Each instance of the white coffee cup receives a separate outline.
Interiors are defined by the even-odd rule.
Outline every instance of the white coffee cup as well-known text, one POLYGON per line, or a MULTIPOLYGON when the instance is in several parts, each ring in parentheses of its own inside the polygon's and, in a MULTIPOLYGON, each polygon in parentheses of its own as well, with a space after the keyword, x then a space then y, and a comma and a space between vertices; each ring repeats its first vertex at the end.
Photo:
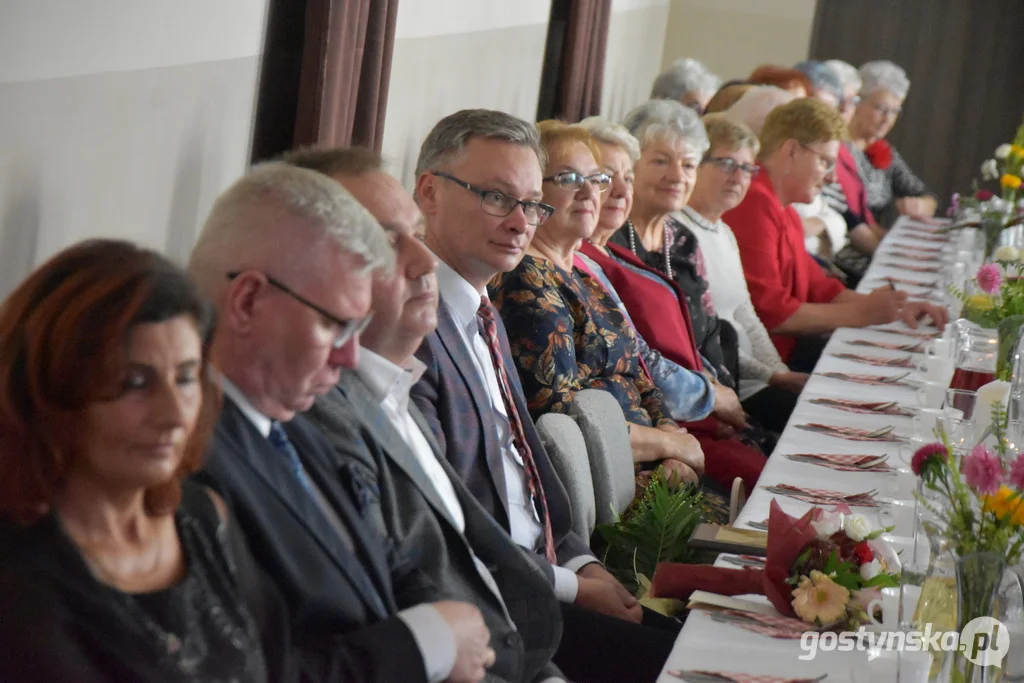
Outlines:
POLYGON ((922 380, 933 382, 944 383, 948 386, 950 380, 954 369, 953 362, 951 358, 929 354, 919 361, 917 368, 922 380))
POLYGON ((921 383, 917 393, 917 402, 921 407, 934 409, 941 408, 944 402, 948 388, 948 383, 936 381, 925 381, 921 383))

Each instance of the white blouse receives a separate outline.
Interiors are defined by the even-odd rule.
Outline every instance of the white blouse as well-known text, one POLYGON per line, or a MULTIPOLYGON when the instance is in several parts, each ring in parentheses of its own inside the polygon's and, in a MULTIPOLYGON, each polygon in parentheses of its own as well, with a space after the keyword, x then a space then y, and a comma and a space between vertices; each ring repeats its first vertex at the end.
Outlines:
POLYGON ((685 207, 682 211, 674 215, 685 223, 698 240, 705 262, 710 292, 718 316, 729 323, 736 331, 739 342, 740 384, 738 394, 742 401, 765 387, 772 374, 789 370, 778 353, 767 330, 755 312, 747 286, 736 240, 731 228, 722 221, 711 222, 689 207, 685 207))

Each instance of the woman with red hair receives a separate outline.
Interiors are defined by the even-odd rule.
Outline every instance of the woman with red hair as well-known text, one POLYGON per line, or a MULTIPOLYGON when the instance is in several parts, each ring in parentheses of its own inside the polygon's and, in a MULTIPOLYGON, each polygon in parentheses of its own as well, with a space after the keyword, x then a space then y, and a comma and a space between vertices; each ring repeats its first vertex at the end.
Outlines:
POLYGON ((807 97, 812 91, 813 87, 811 82, 807 75, 798 70, 774 65, 761 65, 754 70, 747 79, 747 83, 759 85, 771 85, 792 93, 799 98, 807 97))
POLYGON ((10 683, 25 681, 280 681, 281 651, 264 653, 285 631, 272 587, 264 584, 228 519, 223 502, 203 487, 182 480, 197 468, 220 406, 207 361, 215 314, 183 272, 162 256, 121 241, 99 240, 80 243, 58 254, 30 275, 0 306, 0 557, 0 680, 10 683))

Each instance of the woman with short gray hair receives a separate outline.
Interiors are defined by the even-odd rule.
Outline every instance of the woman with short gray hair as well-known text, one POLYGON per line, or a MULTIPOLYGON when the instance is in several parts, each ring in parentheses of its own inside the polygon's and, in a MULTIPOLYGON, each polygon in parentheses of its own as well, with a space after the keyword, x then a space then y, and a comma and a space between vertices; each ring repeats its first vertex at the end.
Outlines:
POLYGON ((899 153, 885 139, 897 120, 911 84, 903 69, 889 61, 881 60, 866 63, 858 70, 862 83, 859 102, 848 125, 850 138, 849 146, 866 193, 868 208, 877 217, 894 208, 899 214, 932 217, 937 207, 936 197, 929 195, 924 183, 913 172, 899 153))
POLYGON ((842 89, 842 97, 839 104, 839 110, 844 122, 848 125, 855 109, 860 100, 860 91, 862 87, 862 81, 856 68, 850 64, 841 60, 835 59, 825 61, 824 64, 832 70, 840 80, 842 89))
POLYGON ((703 114, 708 102, 718 89, 722 80, 707 69, 703 63, 691 58, 683 58, 675 61, 655 78, 652 89, 651 98, 677 101, 695 111, 699 115, 703 114))

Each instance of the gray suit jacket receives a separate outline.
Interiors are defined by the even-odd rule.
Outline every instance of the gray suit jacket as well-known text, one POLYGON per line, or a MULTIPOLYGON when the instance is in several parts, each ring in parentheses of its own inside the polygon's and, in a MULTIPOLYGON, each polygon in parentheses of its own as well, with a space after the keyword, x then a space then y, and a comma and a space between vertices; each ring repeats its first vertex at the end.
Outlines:
POLYGON ((485 511, 447 463, 420 412, 410 403, 410 412, 452 482, 464 512, 465 535, 459 532, 447 509, 419 462, 380 407, 377 398, 355 372, 344 372, 338 386, 319 400, 305 416, 320 428, 334 448, 334 456, 364 469, 367 480, 375 484, 367 494, 377 499, 361 506, 371 531, 379 535, 392 556, 392 564, 416 566, 436 583, 436 600, 449 599, 470 602, 480 608, 491 634, 491 645, 498 655, 487 680, 530 681, 561 675, 550 661, 561 639, 561 611, 548 579, 531 559, 485 511), (478 572, 472 558, 474 553, 489 568, 503 599, 499 599, 478 572))

